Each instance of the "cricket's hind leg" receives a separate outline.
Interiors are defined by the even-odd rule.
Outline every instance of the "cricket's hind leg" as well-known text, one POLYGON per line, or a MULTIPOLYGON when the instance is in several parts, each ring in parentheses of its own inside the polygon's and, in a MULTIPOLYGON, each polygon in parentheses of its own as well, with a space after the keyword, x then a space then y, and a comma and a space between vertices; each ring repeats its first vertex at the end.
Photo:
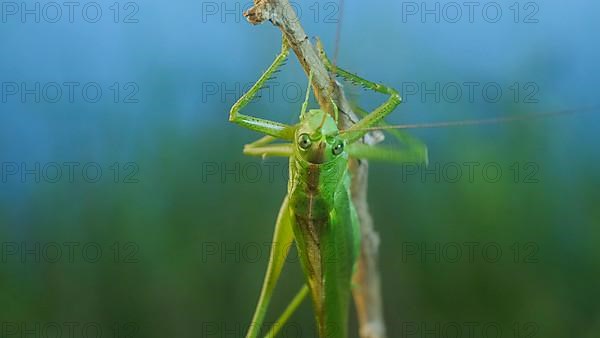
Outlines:
POLYGON ((267 309, 273 293, 294 238, 292 227, 292 218, 289 210, 288 197, 286 197, 283 202, 277 219, 271 248, 267 270, 264 279, 262 288, 253 318, 248 332, 245 338, 257 338, 261 331, 267 309))

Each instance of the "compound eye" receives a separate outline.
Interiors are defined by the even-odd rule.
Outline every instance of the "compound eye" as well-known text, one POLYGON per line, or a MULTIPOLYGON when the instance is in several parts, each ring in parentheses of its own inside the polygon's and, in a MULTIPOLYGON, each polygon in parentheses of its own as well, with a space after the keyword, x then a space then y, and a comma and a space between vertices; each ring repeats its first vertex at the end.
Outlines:
POLYGON ((332 149, 332 151, 333 155, 337 156, 341 154, 343 152, 344 148, 344 142, 340 140, 341 141, 337 141, 337 142, 332 149))
POLYGON ((311 147, 312 142, 308 134, 301 134, 298 138, 298 143, 299 147, 305 150, 311 147))

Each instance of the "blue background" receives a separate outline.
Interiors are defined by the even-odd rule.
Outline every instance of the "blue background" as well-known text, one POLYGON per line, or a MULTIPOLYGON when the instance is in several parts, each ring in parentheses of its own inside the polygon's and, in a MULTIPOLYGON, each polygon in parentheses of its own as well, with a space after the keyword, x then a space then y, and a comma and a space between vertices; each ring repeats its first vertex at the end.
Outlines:
MULTIPOLYGON (((259 135, 228 123, 228 110, 249 83, 254 82, 280 49, 280 32, 269 23, 251 27, 240 14, 249 2, 120 2, 117 22, 113 2, 95 2, 103 11, 94 24, 94 8, 81 15, 85 2, 78 3, 71 23, 65 6, 57 23, 50 23, 54 12, 41 13, 39 23, 33 15, 8 14, 12 2, 2 1, 0 80, 3 89, 0 104, 0 242, 4 243, 0 272, 0 321, 14 323, 99 322, 108 337, 115 322, 129 335, 144 337, 216 337, 228 330, 241 337, 252 314, 266 264, 266 247, 285 188, 285 160, 243 157, 241 147, 259 135), (98 243, 104 250, 103 258, 93 264, 81 259, 35 262, 6 252, 7 243, 45 244, 63 242, 98 243), (30 87, 79 82, 71 103, 64 86, 62 96, 55 104, 39 89, 40 103, 33 95, 7 94, 14 84, 30 87), (78 169, 70 181, 64 162, 75 162, 80 169, 91 162, 103 171, 96 183, 78 169), (54 182, 45 178, 42 168, 56 162, 64 171, 54 182), (102 89, 97 103, 79 91, 88 82, 102 89), (113 261, 115 242, 134 259, 113 261), (264 170, 260 179, 250 179, 245 168, 264 170), (279 169, 272 180, 267 177, 265 162, 279 169), (247 252, 260 244, 260 259, 250 259, 247 252), (23 174, 23 166, 39 174, 23 174), (17 174, 7 172, 17 164, 17 174)), ((448 323, 499 324, 505 336, 517 337, 513 328, 521 328, 520 337, 597 337, 600 330, 597 283, 600 277, 599 229, 598 116, 592 111, 510 124, 410 131, 429 146, 431 168, 442 168, 439 181, 433 174, 407 174, 406 167, 384 164, 371 165, 370 198, 372 212, 382 240, 380 261, 389 337, 419 336, 406 328, 448 327, 448 323), (439 262, 430 256, 405 255, 408 243, 428 248, 466 242, 499 244, 503 251, 500 262, 470 261, 464 256, 455 263, 439 249, 439 262), (473 183, 467 179, 465 162, 499 165, 504 175, 498 182, 488 182, 479 170, 473 183), (455 183, 443 170, 454 163, 464 170, 455 183), (513 260, 515 244, 536 260, 513 260), (534 182, 525 180, 527 163, 535 168, 534 182), (512 165, 519 163, 517 184, 512 165)), ((440 17, 406 13, 415 2, 345 0, 337 64, 367 78, 398 88, 406 101, 387 120, 396 124, 475 119, 597 106, 600 68, 598 3, 590 1, 521 1, 516 19, 513 1, 478 2, 471 23, 465 5, 458 1, 463 14, 452 24, 456 2, 440 2, 440 17), (496 103, 481 92, 485 84, 503 89, 496 103), (487 4, 503 9, 496 23, 492 8, 486 17, 480 10, 487 4), (473 101, 468 99, 466 82, 477 82, 473 101), (443 89, 462 88, 460 99, 443 89), (438 96, 422 92, 439 84, 438 96)), ((296 121, 307 80, 293 55, 276 80, 246 112, 285 122, 296 121)), ((308 35, 321 37, 329 53, 334 55, 340 10, 338 3, 318 0, 294 3, 308 35)), ((302 274, 296 261, 287 268, 270 311, 272 321, 301 284, 302 274)), ((306 338, 314 335, 310 304, 306 301, 292 321, 306 338)), ((348 95, 367 108, 373 108, 384 98, 347 84, 348 95)))

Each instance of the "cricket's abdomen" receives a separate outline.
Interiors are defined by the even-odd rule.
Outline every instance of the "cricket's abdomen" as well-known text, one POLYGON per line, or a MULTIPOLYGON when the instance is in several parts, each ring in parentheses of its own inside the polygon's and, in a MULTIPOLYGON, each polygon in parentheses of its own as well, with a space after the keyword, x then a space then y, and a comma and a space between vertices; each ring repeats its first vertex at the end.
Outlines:
MULTIPOLYGON (((308 278, 308 282, 312 293, 313 299, 322 299, 322 290, 323 274, 321 248, 323 243, 321 238, 324 229, 326 229, 331 222, 330 211, 333 206, 332 200, 326 196, 321 194, 321 190, 318 183, 319 182, 320 174, 316 165, 310 165, 305 172, 299 172, 297 177, 296 184, 290 193, 290 206, 295 223, 294 231, 297 245, 302 262, 303 267, 308 278)), ((319 304, 317 310, 319 313, 321 305, 319 304)))
POLYGON ((301 262, 310 288, 320 333, 321 336, 336 337, 345 337, 349 301, 351 297, 350 287, 354 264, 358 254, 356 233, 358 225, 349 190, 349 177, 346 171, 338 173, 317 164, 305 164, 301 166, 290 163, 296 166, 289 172, 293 176, 289 187, 290 209, 294 222, 294 233, 301 262))

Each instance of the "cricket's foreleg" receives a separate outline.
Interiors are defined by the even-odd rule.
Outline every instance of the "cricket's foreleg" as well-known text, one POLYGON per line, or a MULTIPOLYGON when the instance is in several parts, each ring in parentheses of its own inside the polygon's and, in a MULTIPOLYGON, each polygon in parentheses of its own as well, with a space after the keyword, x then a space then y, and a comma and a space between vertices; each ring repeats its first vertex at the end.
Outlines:
POLYGON ((254 85, 233 105, 230 111, 229 120, 246 128, 256 131, 279 138, 289 140, 293 139, 293 132, 291 126, 277 122, 242 114, 238 112, 249 103, 283 63, 289 54, 289 46, 284 36, 282 39, 282 49, 273 62, 254 85))
POLYGON ((389 95, 389 99, 346 131, 347 135, 346 139, 350 143, 362 137, 366 133, 361 130, 375 125, 396 108, 401 102, 401 98, 398 92, 393 88, 369 81, 355 74, 349 72, 333 65, 324 52, 322 45, 319 40, 317 43, 317 47, 326 67, 330 71, 332 71, 353 83, 383 94, 389 95))
POLYGON ((270 144, 277 139, 273 136, 267 135, 254 142, 245 145, 244 148, 243 153, 247 155, 254 156, 259 156, 263 157, 271 156, 290 157, 292 154, 292 143, 286 143, 270 144))
POLYGON ((288 206, 288 196, 283 201, 276 223, 267 270, 258 302, 249 330, 245 338, 256 338, 260 334, 267 309, 273 292, 290 248, 293 242, 292 220, 288 206))

